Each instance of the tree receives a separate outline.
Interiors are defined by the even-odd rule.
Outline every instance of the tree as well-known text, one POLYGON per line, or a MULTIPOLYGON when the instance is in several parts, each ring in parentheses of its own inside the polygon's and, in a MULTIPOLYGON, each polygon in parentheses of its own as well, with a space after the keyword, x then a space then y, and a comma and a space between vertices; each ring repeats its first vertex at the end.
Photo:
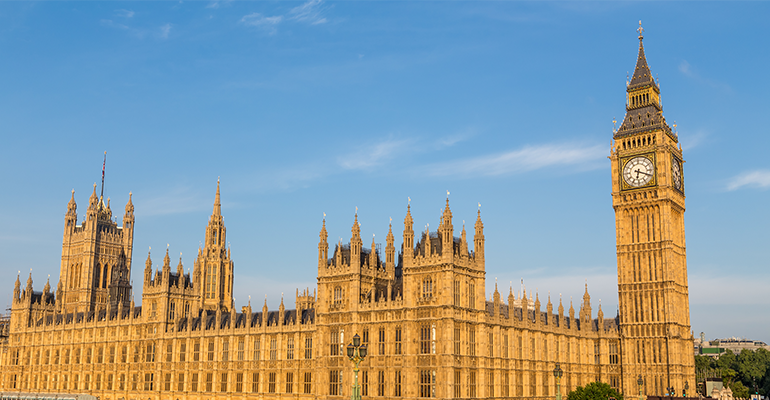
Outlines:
POLYGON ((612 397, 618 400, 623 400, 623 395, 618 392, 607 384, 600 382, 592 382, 585 386, 585 388, 579 386, 568 394, 567 400, 607 400, 612 397))
POLYGON ((711 361, 710 357, 707 356, 695 355, 695 363, 696 371, 704 370, 711 367, 711 361))

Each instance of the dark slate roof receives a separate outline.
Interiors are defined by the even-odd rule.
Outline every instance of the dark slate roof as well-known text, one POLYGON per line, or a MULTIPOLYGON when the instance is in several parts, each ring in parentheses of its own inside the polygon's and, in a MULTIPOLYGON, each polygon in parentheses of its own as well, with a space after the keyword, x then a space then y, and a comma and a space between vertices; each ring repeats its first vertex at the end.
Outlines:
POLYGON ((646 59, 643 46, 642 38, 640 35, 640 43, 638 56, 636 65, 633 76, 629 84, 629 89, 633 89, 650 85, 657 87, 646 59))
POLYGON ((628 110, 620 127, 613 137, 618 138, 637 133, 655 130, 662 130, 671 135, 673 135, 671 128, 668 125, 665 118, 660 110, 653 103, 644 107, 628 110))

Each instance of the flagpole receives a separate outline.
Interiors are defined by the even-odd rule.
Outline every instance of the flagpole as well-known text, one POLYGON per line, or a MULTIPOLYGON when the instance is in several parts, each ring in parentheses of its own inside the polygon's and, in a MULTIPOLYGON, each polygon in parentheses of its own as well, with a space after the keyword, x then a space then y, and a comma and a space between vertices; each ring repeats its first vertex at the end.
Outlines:
POLYGON ((106 155, 107 151, 104 152, 104 157, 102 174, 101 191, 100 200, 103 199, 104 182, 105 178, 106 157, 106 155))

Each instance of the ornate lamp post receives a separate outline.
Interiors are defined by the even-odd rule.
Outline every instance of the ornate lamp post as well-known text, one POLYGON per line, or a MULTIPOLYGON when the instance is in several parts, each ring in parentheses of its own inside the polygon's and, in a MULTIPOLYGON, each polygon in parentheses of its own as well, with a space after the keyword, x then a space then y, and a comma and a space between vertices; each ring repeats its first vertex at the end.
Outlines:
POLYGON ((639 389, 639 399, 642 400, 643 397, 642 388, 644 381, 641 374, 639 374, 637 382, 639 389))
POLYGON ((357 333, 353 338, 353 342, 347 345, 347 354, 350 360, 354 365, 354 383, 352 389, 351 400, 361 400, 360 387, 358 380, 359 364, 367 356, 367 349, 366 345, 361 345, 360 337, 357 333))
POLYGON ((683 393, 683 397, 687 397, 687 392, 689 388, 689 381, 685 381, 685 383, 683 393))
POLYGON ((557 391, 556 396, 556 400, 561 400, 562 398, 560 391, 560 380, 563 374, 563 370, 561 368, 559 363, 556 363, 555 369, 554 369, 553 373, 556 380, 557 391))

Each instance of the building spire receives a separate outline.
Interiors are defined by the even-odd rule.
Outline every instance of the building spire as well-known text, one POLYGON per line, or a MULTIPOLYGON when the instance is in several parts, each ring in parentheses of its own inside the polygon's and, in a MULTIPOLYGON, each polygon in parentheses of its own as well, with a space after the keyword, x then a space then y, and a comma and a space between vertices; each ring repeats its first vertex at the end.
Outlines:
POLYGON ((639 27, 637 30, 639 33, 639 49, 637 61, 634 72, 628 87, 630 89, 651 85, 657 87, 647 62, 644 50, 642 33, 644 30, 641 25, 641 21, 639 21, 639 27))
POLYGON ((217 186, 213 211, 213 215, 220 216, 221 214, 220 191, 220 180, 218 176, 217 182, 217 186))

